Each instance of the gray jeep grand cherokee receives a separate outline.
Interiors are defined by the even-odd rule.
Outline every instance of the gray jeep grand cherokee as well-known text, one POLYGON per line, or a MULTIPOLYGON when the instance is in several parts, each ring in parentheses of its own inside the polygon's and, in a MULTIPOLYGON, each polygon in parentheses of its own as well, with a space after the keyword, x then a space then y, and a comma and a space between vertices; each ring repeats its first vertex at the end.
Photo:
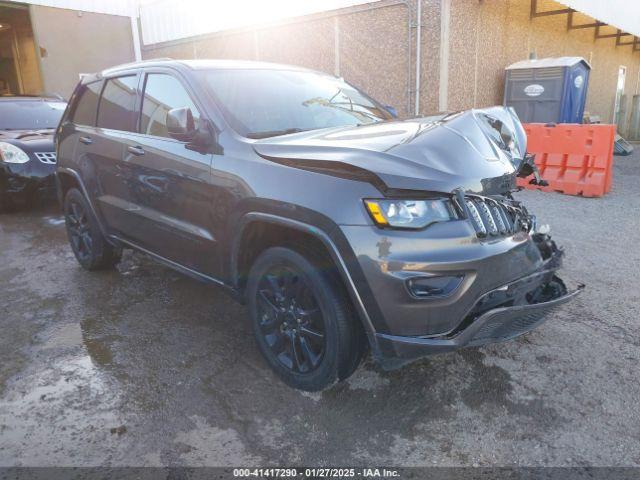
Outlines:
POLYGON ((510 195, 516 188, 516 177, 535 173, 521 124, 511 110, 499 107, 403 121, 395 120, 389 110, 341 79, 297 67, 252 62, 159 60, 120 66, 83 79, 74 92, 57 132, 57 184, 71 246, 80 264, 89 271, 116 265, 124 248, 133 248, 193 277, 221 286, 247 304, 258 345, 268 364, 289 385, 305 390, 320 390, 352 374, 369 348, 384 368, 393 368, 424 355, 513 338, 538 326, 546 313, 574 296, 556 275, 562 253, 546 234, 536 229, 535 217, 510 195))

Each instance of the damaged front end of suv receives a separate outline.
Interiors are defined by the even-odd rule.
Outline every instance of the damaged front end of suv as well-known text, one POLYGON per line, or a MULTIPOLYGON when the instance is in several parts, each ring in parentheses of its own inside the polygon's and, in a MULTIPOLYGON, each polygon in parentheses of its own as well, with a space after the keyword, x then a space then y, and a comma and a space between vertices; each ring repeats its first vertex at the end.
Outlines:
POLYGON ((547 226, 538 227, 536 219, 512 194, 518 190, 516 178, 533 176, 532 182, 542 183, 531 156, 526 153, 526 134, 515 113, 509 108, 495 107, 439 116, 296 134, 258 141, 253 146, 261 157, 292 167, 367 183, 382 195, 377 196, 358 191, 370 220, 364 226, 355 219, 342 222, 340 228, 354 252, 364 281, 355 282, 367 317, 368 332, 374 355, 385 368, 395 368, 424 355, 507 340, 528 332, 541 324, 549 311, 573 298, 583 287, 570 291, 556 274, 561 265, 563 253, 549 236, 547 226))
MULTIPOLYGON (((473 225, 479 244, 488 246, 508 240, 525 243, 527 251, 527 262, 512 263, 517 256, 508 255, 499 262, 506 262, 525 275, 505 283, 500 282, 500 269, 486 270, 486 274, 495 276, 492 283, 502 283, 480 295, 463 315, 456 327, 444 334, 412 337, 378 334, 378 344, 382 353, 382 363, 391 368, 404 364, 411 359, 464 346, 476 346, 509 340, 532 330, 544 322, 549 312, 579 294, 585 285, 580 284, 571 292, 556 274, 562 263, 563 252, 550 237, 548 225, 539 226, 535 216, 529 213, 524 205, 513 197, 512 193, 518 190, 516 177, 532 177, 531 183, 545 185, 534 163, 534 156, 526 153, 526 134, 513 109, 495 107, 488 109, 468 111, 444 117, 431 124, 428 128, 443 128, 454 134, 477 154, 476 162, 495 162, 505 167, 505 173, 499 176, 479 179, 481 187, 470 185, 452 190, 453 217, 467 220, 473 225), (528 266, 522 270, 523 263, 528 266)), ((415 276, 408 284, 410 292, 424 300, 437 299, 441 302, 456 292, 449 279, 457 279, 456 285, 462 286, 466 274, 441 276, 432 273, 426 277, 415 276), (419 290, 411 287, 418 284, 422 285, 419 290)), ((487 258, 489 265, 496 263, 487 258)), ((505 271, 502 275, 511 276, 505 271)), ((477 271, 472 273, 477 278, 477 271)))

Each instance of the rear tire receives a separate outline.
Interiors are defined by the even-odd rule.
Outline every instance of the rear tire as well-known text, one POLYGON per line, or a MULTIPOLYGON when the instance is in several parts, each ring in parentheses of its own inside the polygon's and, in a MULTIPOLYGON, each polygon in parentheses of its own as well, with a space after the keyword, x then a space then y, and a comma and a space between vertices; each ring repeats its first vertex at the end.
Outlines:
POLYGON ((247 287, 247 296, 254 333, 261 352, 272 369, 287 384, 298 389, 308 391, 318 391, 328 387, 337 381, 345 379, 354 372, 366 351, 364 334, 357 318, 353 315, 351 305, 342 284, 336 281, 331 274, 317 268, 311 259, 289 248, 274 247, 266 250, 256 259, 250 271, 247 287))
POLYGON ((99 227, 98 222, 83 194, 77 188, 71 188, 65 195, 64 207, 65 221, 68 238, 72 249, 77 260, 83 268, 91 271, 109 269, 114 267, 121 260, 122 249, 111 245, 104 237, 99 227))

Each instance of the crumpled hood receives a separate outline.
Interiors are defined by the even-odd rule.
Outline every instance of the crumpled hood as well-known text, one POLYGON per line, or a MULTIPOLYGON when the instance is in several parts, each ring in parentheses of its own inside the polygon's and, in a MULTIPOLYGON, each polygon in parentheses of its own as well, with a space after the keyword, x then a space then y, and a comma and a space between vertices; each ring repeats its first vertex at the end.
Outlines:
POLYGON ((504 193, 515 188, 515 178, 526 151, 526 134, 515 113, 510 109, 502 107, 472 110, 454 114, 352 127, 331 128, 258 140, 252 145, 258 154, 271 160, 291 166, 330 174, 338 172, 341 177, 353 172, 353 178, 363 180, 374 178, 379 180, 377 185, 380 189, 449 192, 458 189, 468 192, 487 195, 504 193))

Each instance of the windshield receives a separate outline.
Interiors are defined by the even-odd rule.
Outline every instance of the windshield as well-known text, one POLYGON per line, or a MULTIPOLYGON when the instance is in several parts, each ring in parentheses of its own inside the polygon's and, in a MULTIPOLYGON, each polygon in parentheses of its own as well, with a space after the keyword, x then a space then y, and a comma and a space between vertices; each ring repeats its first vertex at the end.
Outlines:
POLYGON ((248 69, 239 70, 218 70, 206 72, 206 80, 212 94, 222 109, 226 119, 237 132, 249 138, 263 138, 301 131, 331 127, 368 124, 393 119, 389 112, 370 98, 347 83, 337 78, 312 72, 280 70, 248 69))
POLYGON ((35 99, 33 100, 0 100, 0 130, 29 130, 52 129, 57 127, 66 107, 66 103, 57 100, 35 99))

